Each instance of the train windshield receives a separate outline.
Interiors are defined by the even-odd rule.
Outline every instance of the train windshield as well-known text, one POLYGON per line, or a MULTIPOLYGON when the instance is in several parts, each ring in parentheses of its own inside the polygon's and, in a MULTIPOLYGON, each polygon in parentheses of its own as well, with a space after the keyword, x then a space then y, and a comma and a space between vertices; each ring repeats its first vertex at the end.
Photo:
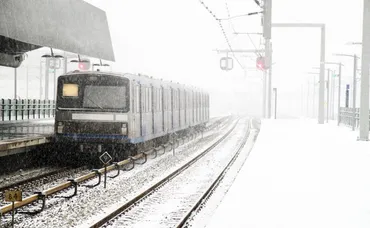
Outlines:
POLYGON ((96 77, 88 75, 73 77, 60 77, 58 84, 58 94, 57 107, 64 109, 85 109, 101 111, 109 111, 114 110, 127 112, 129 110, 128 79, 124 78, 105 76, 96 77))
POLYGON ((126 91, 126 87, 120 86, 96 86, 86 85, 84 89, 83 102, 82 104, 83 108, 89 108, 112 109, 124 109, 126 106, 126 101, 125 97, 126 91))

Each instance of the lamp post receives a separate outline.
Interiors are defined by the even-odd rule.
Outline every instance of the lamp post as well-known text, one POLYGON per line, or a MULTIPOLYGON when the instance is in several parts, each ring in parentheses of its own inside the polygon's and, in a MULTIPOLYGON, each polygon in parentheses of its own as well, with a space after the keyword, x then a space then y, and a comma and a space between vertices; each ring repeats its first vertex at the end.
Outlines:
POLYGON ((53 62, 53 68, 54 70, 53 75, 54 73, 53 80, 53 98, 55 101, 56 97, 56 59, 61 59, 65 58, 64 56, 60 55, 54 55, 52 48, 51 49, 51 55, 49 54, 45 54, 40 57, 46 59, 45 66, 45 100, 48 100, 49 98, 49 76, 50 62, 50 58, 53 62))
POLYGON ((355 53, 355 55, 343 54, 334 54, 334 56, 339 56, 352 57, 354 62, 353 71, 353 105, 352 103, 353 109, 353 115, 352 130, 354 131, 356 127, 356 86, 357 82, 356 78, 357 72, 357 59, 359 59, 355 53))

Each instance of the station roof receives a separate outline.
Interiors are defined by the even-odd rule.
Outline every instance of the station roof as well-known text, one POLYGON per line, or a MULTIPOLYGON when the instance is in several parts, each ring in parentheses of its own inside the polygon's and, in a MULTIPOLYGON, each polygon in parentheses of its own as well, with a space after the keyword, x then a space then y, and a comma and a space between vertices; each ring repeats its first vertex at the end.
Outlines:
POLYGON ((39 0, 35 1, 21 0, 17 1, 11 0, 2 0, 0 10, 0 65, 14 67, 19 67, 17 60, 22 61, 21 56, 26 52, 34 50, 41 47, 49 47, 105 60, 114 61, 114 55, 106 14, 105 12, 81 0, 39 0))

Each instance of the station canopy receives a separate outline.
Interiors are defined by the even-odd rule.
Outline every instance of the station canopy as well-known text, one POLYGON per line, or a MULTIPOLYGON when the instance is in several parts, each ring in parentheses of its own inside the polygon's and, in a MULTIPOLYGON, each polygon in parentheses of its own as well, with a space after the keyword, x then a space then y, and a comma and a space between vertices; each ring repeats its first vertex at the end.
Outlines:
POLYGON ((0 66, 19 67, 24 58, 24 53, 43 47, 49 47, 88 56, 110 61, 114 61, 114 55, 106 14, 105 12, 81 0, 39 0, 35 1, 23 0, 1 0, 0 15, 0 66))

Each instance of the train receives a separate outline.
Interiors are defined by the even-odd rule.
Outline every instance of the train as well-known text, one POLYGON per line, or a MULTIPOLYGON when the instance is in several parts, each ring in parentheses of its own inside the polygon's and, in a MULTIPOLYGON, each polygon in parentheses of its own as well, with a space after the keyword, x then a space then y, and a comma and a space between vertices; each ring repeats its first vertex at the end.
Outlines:
POLYGON ((169 141, 171 137, 180 137, 192 131, 196 131, 203 128, 209 119, 209 105, 210 101, 209 94, 201 89, 139 74, 103 72, 99 71, 74 71, 57 77, 57 92, 55 120, 55 145, 66 150, 73 148, 81 152, 94 153, 98 154, 106 151, 118 159, 125 158, 134 155, 141 151, 158 146, 169 141))

